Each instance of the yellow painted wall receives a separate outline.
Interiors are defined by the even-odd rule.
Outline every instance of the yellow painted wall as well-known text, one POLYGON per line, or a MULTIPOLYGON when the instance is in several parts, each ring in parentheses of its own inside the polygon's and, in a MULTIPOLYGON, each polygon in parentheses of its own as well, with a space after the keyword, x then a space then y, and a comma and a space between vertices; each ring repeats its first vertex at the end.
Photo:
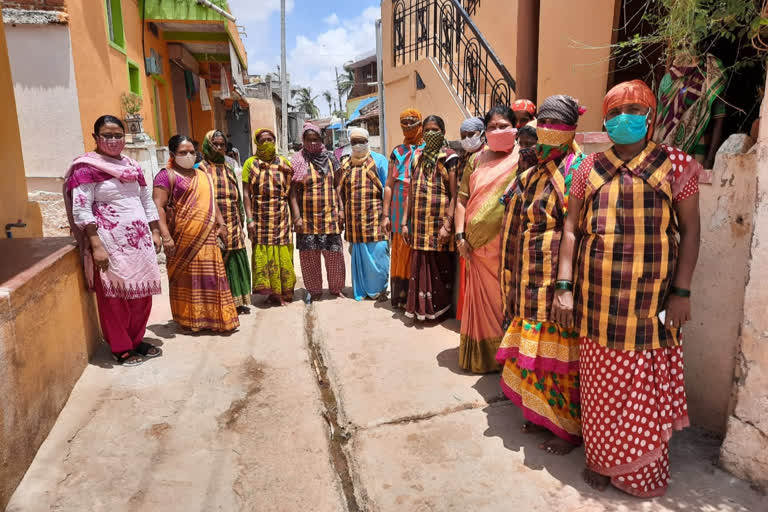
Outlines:
MULTIPOLYGON (((0 227, 21 220, 27 224, 26 228, 14 229, 13 237, 35 237, 42 236, 42 218, 39 206, 35 203, 28 201, 23 156, 17 116, 13 114, 0 116, 0 185, 0 227)), ((4 25, 0 23, 0 103, 5 113, 16 113, 16 104, 6 41, 4 25)), ((2 14, 2 7, 0 3, 0 19, 2 14)), ((4 238, 5 234, 3 230, 0 237, 4 238)))
POLYGON ((17 276, 17 284, 3 283, 9 287, 0 289, 0 375, 0 394, 3 398, 3 405, 0 409, 0 510, 4 510, 8 500, 34 458, 39 446, 43 443, 100 340, 97 315, 92 294, 86 292, 79 252, 69 240, 45 238, 34 240, 0 240, 0 257, 20 253, 29 259, 33 256, 24 252, 33 245, 40 246, 56 241, 62 248, 17 276), (45 320, 41 322, 41 312, 45 313, 45 320))
POLYGON ((609 46, 612 40, 616 0, 581 0, 570 9, 563 0, 540 0, 540 22, 538 76, 538 103, 553 94, 568 94, 578 99, 588 110, 579 123, 579 131, 602 131, 602 104, 606 89, 609 66, 609 46), (597 49, 584 49, 585 45, 597 49))
MULTIPOLYGON (((69 0, 68 5, 71 41, 85 145, 85 149, 90 150, 93 146, 92 130, 95 121, 100 115, 111 114, 123 118, 120 100, 121 93, 130 91, 127 64, 129 58, 140 67, 141 88, 144 104, 141 113, 147 123, 146 130, 154 134, 152 97, 150 79, 145 75, 141 44, 141 21, 138 0, 121 0, 123 21, 125 36, 125 53, 110 46, 106 21, 105 2, 101 0, 69 0)), ((150 33, 150 38, 146 39, 151 45, 156 43, 150 33)))

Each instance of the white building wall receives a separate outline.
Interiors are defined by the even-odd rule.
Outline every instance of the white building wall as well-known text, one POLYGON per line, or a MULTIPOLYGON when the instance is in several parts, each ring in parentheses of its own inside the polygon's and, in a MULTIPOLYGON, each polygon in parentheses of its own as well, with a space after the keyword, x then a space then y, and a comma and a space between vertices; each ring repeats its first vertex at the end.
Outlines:
POLYGON ((78 99, 68 26, 61 24, 23 24, 14 25, 6 24, 5 28, 25 166, 30 189, 45 188, 41 182, 48 181, 52 178, 62 178, 71 160, 84 151, 78 99), (48 178, 43 180, 28 178, 48 178))

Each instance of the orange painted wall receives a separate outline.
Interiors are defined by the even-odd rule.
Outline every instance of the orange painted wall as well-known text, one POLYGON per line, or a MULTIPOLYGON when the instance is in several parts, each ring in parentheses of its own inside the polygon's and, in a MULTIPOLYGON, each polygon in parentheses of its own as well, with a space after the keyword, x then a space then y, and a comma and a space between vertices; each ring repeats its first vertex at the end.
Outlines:
MULTIPOLYGON (((189 109, 192 132, 192 137, 196 140, 202 142, 206 133, 214 128, 215 122, 213 106, 214 102, 212 92, 209 81, 209 86, 207 92, 211 108, 209 111, 203 111, 200 100, 200 92, 188 100, 187 104, 189 109)), ((200 75, 204 78, 209 78, 210 67, 208 62, 200 62, 200 75)))
POLYGON ((612 40, 616 0, 585 0, 580 3, 580 8, 564 8, 563 0, 540 0, 540 27, 538 73, 538 102, 553 94, 568 94, 578 99, 588 110, 579 123, 579 131, 602 131, 602 119, 601 108, 606 89, 609 66, 609 46, 612 40))
MULTIPOLYGON (((159 37, 155 37, 145 26, 145 52, 148 57, 152 48, 158 53, 162 62, 162 72, 161 76, 164 80, 166 84, 160 88, 160 104, 159 108, 160 114, 163 118, 164 134, 163 140, 157 140, 159 145, 165 145, 168 138, 176 133, 175 110, 171 95, 170 84, 170 66, 167 49, 167 43, 162 40, 162 31, 159 32, 159 37)), ((147 113, 151 116, 145 119, 145 131, 150 132, 153 138, 157 139, 158 129, 154 117, 154 96, 152 93, 152 87, 154 80, 150 78, 147 82, 147 97, 145 97, 145 102, 149 101, 150 112, 147 113)))
MULTIPOLYGON (((28 201, 25 171, 17 115, 2 115, 0 119, 0 186, 0 224, 13 223, 20 219, 27 224, 26 228, 13 230, 14 237, 37 237, 42 236, 42 217, 40 209, 36 203, 28 201)), ((6 41, 4 25, 0 23, 0 102, 5 112, 16 113, 16 104, 6 41)), ((0 4, 0 18, 2 18, 2 4, 0 4)), ((5 237, 5 233, 1 232, 0 237, 5 237)))
MULTIPOLYGON (((153 123, 153 111, 149 78, 145 76, 141 45, 141 21, 138 0, 121 0, 126 52, 125 54, 109 45, 106 22, 105 3, 100 0, 69 0, 68 5, 73 56, 83 132, 86 149, 91 149, 93 145, 92 130, 94 121, 103 114, 112 114, 122 118, 124 114, 121 108, 120 97, 123 92, 129 91, 127 57, 140 67, 141 87, 144 103, 141 113, 146 122, 153 123)), ((148 131, 154 132, 151 123, 148 131)))

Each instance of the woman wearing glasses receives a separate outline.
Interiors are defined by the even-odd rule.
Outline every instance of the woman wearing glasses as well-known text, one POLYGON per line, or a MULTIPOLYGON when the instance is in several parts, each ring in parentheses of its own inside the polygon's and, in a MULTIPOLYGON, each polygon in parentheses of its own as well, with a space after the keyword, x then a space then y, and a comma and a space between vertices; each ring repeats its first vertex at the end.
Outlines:
POLYGON ((251 287, 250 264, 248 258, 243 230, 245 214, 237 176, 231 165, 227 163, 225 157, 227 146, 227 139, 221 131, 215 130, 207 133, 202 144, 202 148, 205 160, 201 167, 213 178, 216 204, 223 218, 227 233, 222 233, 222 253, 231 292, 235 305, 240 311, 245 310, 250 303, 251 287))
POLYGON ((135 366, 143 362, 143 357, 157 357, 161 350, 143 340, 152 304, 152 296, 161 293, 160 274, 156 258, 161 244, 157 210, 152 200, 152 191, 146 182, 141 167, 133 160, 120 154, 125 145, 123 124, 116 116, 101 116, 95 123, 93 135, 97 148, 75 159, 65 175, 64 196, 70 227, 79 244, 88 287, 96 293, 100 323, 105 338, 117 363, 126 366, 135 366))
POLYGON ((230 290, 221 251, 217 244, 217 237, 226 237, 224 220, 216 205, 214 183, 209 174, 195 167, 196 153, 192 140, 183 135, 176 135, 167 142, 171 155, 167 166, 158 173, 154 180, 154 190, 153 197, 159 213, 159 225, 163 247, 167 257, 167 266, 170 289, 170 300, 173 319, 181 328, 193 331, 208 330, 225 332, 233 330, 239 326, 236 308, 230 290))

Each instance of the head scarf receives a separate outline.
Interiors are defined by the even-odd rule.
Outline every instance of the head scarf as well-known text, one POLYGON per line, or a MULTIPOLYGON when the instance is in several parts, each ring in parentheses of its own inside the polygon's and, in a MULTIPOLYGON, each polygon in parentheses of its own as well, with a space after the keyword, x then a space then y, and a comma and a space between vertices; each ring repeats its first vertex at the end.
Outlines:
POLYGON ((460 131, 467 132, 481 132, 485 130, 485 126, 484 121, 476 117, 472 117, 464 120, 460 127, 460 131))
POLYGON ((218 130, 210 130, 205 136, 202 145, 202 149, 206 159, 214 163, 220 164, 221 163, 225 163, 225 156, 214 149, 213 142, 214 135, 223 137, 226 143, 226 137, 218 130))
POLYGON ((579 105, 578 100, 566 95, 556 95, 548 98, 542 103, 539 109, 539 121, 537 125, 537 134, 538 140, 536 149, 540 163, 544 163, 558 158, 566 154, 574 140, 579 116, 586 112, 585 108, 579 105), (541 119, 552 119, 562 122, 555 124, 542 124, 541 119))
POLYGON ((644 81, 637 80, 620 83, 609 90, 604 99, 603 108, 603 119, 611 109, 625 105, 632 104, 640 104, 648 107, 652 110, 649 118, 651 121, 646 138, 649 138, 653 134, 656 114, 657 101, 652 91, 644 81))
POLYGON ((403 131, 404 137, 403 143, 407 145, 420 145, 423 141, 422 115, 417 109, 405 109, 400 115, 400 124, 403 131), (406 120, 411 121, 409 124, 406 120))
POLYGON ((265 163, 270 163, 274 161, 276 154, 276 147, 275 142, 266 142, 262 143, 258 142, 259 136, 264 133, 269 133, 272 137, 276 139, 274 132, 270 129, 266 128, 261 128, 254 132, 253 140, 256 146, 255 156, 261 161, 265 163))
MULTIPOLYGON (((295 155, 293 160, 294 176, 304 176, 308 170, 310 163, 314 166, 316 170, 322 174, 327 174, 330 170, 332 164, 334 169, 338 169, 340 164, 333 153, 324 148, 317 154, 309 153, 305 148, 295 155)), ((302 128, 302 140, 305 138, 308 132, 312 131, 321 136, 321 131, 318 126, 307 121, 302 128)))
POLYGON ((349 133, 350 142, 353 137, 359 138, 361 137, 366 139, 367 141, 369 138, 369 133, 366 129, 359 127, 352 127, 354 128, 350 128, 349 133))
POLYGON ((529 113, 532 117, 536 115, 536 105, 532 101, 525 99, 520 99, 515 101, 512 105, 512 110, 516 112, 520 112, 524 111, 529 113))
POLYGON ((350 143, 353 138, 364 138, 366 141, 364 145, 365 149, 364 154, 355 154, 355 145, 350 145, 351 152, 350 157, 350 163, 355 166, 361 165, 367 161, 370 155, 370 147, 368 141, 369 137, 369 133, 367 130, 360 127, 354 127, 349 130, 350 143))

